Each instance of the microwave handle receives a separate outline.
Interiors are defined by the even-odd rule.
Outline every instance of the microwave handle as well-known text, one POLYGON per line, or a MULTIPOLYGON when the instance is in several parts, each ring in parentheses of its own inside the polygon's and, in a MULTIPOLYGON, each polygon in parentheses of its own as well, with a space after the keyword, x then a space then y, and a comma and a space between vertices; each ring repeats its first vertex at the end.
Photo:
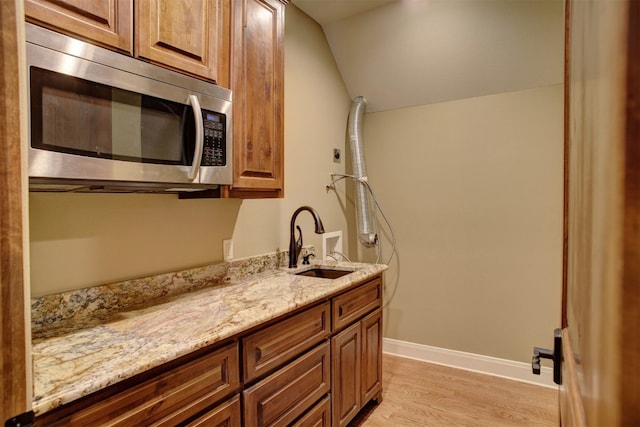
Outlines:
POLYGON ((200 168, 203 149, 203 136, 204 130, 202 113, 198 97, 192 94, 189 97, 189 104, 192 106, 196 128, 195 137, 195 144, 194 157, 192 163, 192 167, 189 178, 193 181, 196 177, 200 168))

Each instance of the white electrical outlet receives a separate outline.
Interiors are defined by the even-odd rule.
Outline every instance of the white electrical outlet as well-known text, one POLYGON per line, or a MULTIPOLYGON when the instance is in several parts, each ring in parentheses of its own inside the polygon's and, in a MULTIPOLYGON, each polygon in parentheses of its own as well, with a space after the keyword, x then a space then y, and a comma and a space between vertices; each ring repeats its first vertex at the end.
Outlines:
POLYGON ((223 256, 225 261, 228 261, 233 259, 233 242, 232 238, 227 240, 223 240, 223 256))

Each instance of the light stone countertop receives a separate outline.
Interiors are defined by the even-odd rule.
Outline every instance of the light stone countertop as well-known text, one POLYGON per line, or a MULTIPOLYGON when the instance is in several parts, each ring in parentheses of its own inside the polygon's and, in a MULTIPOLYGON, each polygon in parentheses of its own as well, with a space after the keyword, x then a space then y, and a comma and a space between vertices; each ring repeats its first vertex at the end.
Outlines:
POLYGON ((114 312, 69 319, 45 325, 40 325, 34 330, 32 346, 33 368, 33 410, 38 415, 199 349, 239 334, 255 326, 346 289, 387 269, 385 265, 365 264, 341 262, 329 268, 355 270, 355 272, 333 280, 294 275, 284 269, 270 271, 182 294, 155 299, 145 304, 122 309, 114 312))

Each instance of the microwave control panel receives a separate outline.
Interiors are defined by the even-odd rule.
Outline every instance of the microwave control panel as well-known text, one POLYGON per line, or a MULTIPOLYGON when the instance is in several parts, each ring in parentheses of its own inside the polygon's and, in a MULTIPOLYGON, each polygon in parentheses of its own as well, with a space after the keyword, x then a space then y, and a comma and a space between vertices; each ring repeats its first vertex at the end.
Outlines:
POLYGON ((226 166, 226 117, 222 114, 207 111, 203 111, 204 139, 201 166, 226 166))

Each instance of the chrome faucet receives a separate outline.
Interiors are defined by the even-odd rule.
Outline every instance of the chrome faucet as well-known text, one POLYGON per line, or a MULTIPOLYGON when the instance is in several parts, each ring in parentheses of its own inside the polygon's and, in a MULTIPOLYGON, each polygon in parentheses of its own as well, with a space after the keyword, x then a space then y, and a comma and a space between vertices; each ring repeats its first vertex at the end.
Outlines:
POLYGON ((293 268, 297 267, 297 260, 302 248, 302 232, 299 226, 295 227, 295 221, 299 213, 305 210, 310 212, 313 216, 315 224, 315 234, 321 234, 325 232, 322 222, 318 213, 314 208, 307 206, 302 206, 295 211, 292 216, 290 226, 289 258, 289 268, 293 268), (298 240, 295 239, 295 228, 298 228, 299 236, 298 240))

